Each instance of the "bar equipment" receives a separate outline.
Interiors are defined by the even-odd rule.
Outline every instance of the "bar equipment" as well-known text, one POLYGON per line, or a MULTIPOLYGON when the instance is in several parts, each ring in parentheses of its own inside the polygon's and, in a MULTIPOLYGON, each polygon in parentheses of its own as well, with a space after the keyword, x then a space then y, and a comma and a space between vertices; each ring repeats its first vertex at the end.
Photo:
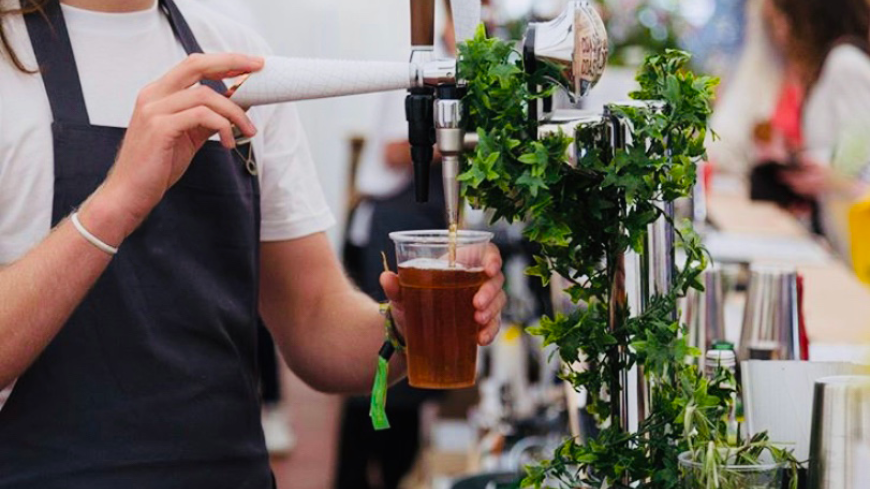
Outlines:
MULTIPOLYGON (((672 285, 676 271, 675 256, 675 231, 672 224, 675 211, 673 203, 662 203, 660 218, 648 226, 642 253, 630 251, 617 258, 617 271, 612 289, 611 328, 617 327, 623 319, 618 314, 640 315, 645 311, 653 297, 667 294, 672 285), (628 305, 628 311, 616 312, 628 305)), ((612 391, 621 393, 614 401, 614 411, 620 413, 620 425, 623 431, 634 432, 648 415, 652 400, 651 386, 641 367, 636 365, 631 369, 620 373, 620 386, 614 386, 612 391)), ((609 104, 605 107, 603 116, 609 127, 608 135, 611 149, 614 153, 635 145, 650 146, 648 141, 634 141, 634 129, 629 120, 622 115, 620 108, 631 108, 652 113, 659 113, 665 110, 665 103, 656 101, 627 101, 609 104)), ((677 318, 676 308, 670 313, 673 319, 677 318)))
POLYGON ((813 397, 816 382, 821 379, 834 376, 859 376, 868 374, 867 368, 855 364, 840 362, 774 361, 744 360, 741 364, 742 392, 745 420, 741 428, 742 434, 750 437, 766 431, 772 440, 793 450, 796 458, 801 461, 807 460, 810 456, 813 397))
POLYGON ((868 462, 857 457, 857 446, 860 441, 870 439, 870 376, 838 376, 819 379, 816 383, 813 405, 810 451, 809 489, 856 489, 866 487, 867 481, 854 481, 851 476, 859 466, 868 462))
MULTIPOLYGON (((610 328, 617 328, 628 316, 640 314, 645 311, 653 297, 667 293, 671 288, 676 270, 675 261, 675 232, 673 227, 674 209, 673 204, 663 204, 661 217, 649 226, 642 253, 629 252, 615 257, 611 266, 614 280, 611 285, 610 328)), ((634 129, 619 109, 625 107, 657 113, 666 109, 664 103, 656 101, 627 101, 607 105, 603 112, 587 111, 561 111, 545 114, 539 127, 539 137, 560 131, 574 135, 575 143, 569 149, 569 164, 575 166, 589 151, 598 151, 606 158, 634 144, 648 145, 648 142, 634 141, 634 129)), ((618 385, 610 386, 612 408, 611 412, 621 429, 626 432, 636 432, 641 421, 647 417, 651 402, 651 388, 642 369, 635 365, 629 370, 620 370, 618 385)), ((676 308, 671 314, 676 320, 677 314, 676 308)), ((617 355, 624 356, 629 352, 621 351, 617 355)))
MULTIPOLYGON (((458 221, 459 205, 459 186, 457 178, 465 140, 462 99, 465 83, 457 77, 457 61, 452 59, 432 60, 434 40, 434 0, 411 0, 412 50, 410 62, 353 61, 267 57, 263 70, 246 77, 234 86, 229 96, 243 108, 258 105, 404 89, 410 91, 406 101, 406 114, 409 124, 409 137, 414 164, 416 197, 418 202, 428 202, 429 170, 433 154, 432 145, 436 144, 443 157, 443 180, 448 219, 453 225, 458 221)), ((607 38, 603 22, 588 0, 571 0, 561 16, 551 22, 531 24, 524 42, 524 51, 529 69, 533 69, 538 59, 563 65, 571 86, 567 87, 575 98, 583 96, 595 85, 603 72, 607 57, 607 38)), ((472 37, 481 19, 481 0, 453 0, 451 4, 457 40, 464 40, 472 37)), ((538 112, 530 109, 530 116, 537 120, 538 112)))
MULTIPOLYGON (((687 295, 684 316, 684 321, 689 330, 688 337, 689 346, 697 348, 703 352, 710 350, 714 342, 725 339, 724 302, 724 292, 722 270, 718 265, 714 264, 702 273, 701 278, 704 288, 702 292, 691 288, 687 295)), ((704 364, 705 358, 700 358, 700 365, 704 364)))
MULTIPOLYGON (((409 90, 406 108, 415 174, 417 200, 423 202, 428 198, 428 168, 431 163, 434 142, 443 158, 443 178, 448 216, 452 224, 458 220, 459 190, 457 179, 462 153, 468 149, 474 134, 465 134, 465 109, 461 103, 466 84, 457 75, 457 60, 432 60, 431 10, 433 0, 412 0, 413 48, 410 63, 342 61, 267 58, 265 68, 247 78, 234 92, 231 99, 245 106, 401 89, 409 90)), ((599 80, 607 60, 607 37, 602 21, 588 0, 570 0, 564 13, 553 21, 531 24, 521 45, 527 70, 534 70, 538 62, 551 62, 562 66, 569 84, 565 88, 573 100, 586 95, 599 80)), ((618 327, 629 314, 641 314, 654 296, 669 291, 675 275, 675 233, 672 225, 674 212, 673 205, 663 205, 661 218, 649 226, 643 251, 613 257, 608 265, 614 272, 610 327, 618 327)), ((633 101, 610 105, 602 111, 554 112, 552 102, 545 99, 529 108, 529 119, 537 124, 539 137, 558 130, 575 135, 575 144, 568 150, 574 165, 590 151, 599 151, 606 155, 626 149, 629 145, 650 143, 633 140, 634 129, 619 109, 623 107, 656 112, 666 109, 664 103, 633 101)), ((611 386, 613 420, 626 432, 635 431, 647 415, 651 400, 650 387, 641 368, 619 372, 619 384, 611 386)), ((480 0, 451 0, 458 40, 468 39, 480 20, 480 0)), ((676 307, 671 316, 677 318, 676 307)))
POLYGON ((761 265, 752 265, 738 356, 742 359, 799 360, 801 356, 801 343, 799 331, 798 297, 797 290, 797 271, 792 267, 761 265))

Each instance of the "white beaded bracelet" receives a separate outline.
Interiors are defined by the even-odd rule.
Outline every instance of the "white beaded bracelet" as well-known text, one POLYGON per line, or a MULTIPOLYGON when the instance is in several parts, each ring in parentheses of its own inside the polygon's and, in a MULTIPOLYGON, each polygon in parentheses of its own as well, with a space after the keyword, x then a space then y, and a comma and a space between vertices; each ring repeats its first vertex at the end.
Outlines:
POLYGON ((110 255, 116 255, 118 251, 118 248, 108 245, 88 231, 81 223, 78 216, 78 211, 74 211, 71 216, 71 221, 78 232, 90 243, 102 251, 110 255))

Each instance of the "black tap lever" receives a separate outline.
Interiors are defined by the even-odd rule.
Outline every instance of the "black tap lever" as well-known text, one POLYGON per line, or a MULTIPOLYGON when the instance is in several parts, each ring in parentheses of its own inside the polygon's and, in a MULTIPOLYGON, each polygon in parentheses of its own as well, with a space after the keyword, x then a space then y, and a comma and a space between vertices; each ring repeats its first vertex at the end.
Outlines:
POLYGON ((433 88, 424 87, 411 89, 406 99, 406 117, 409 128, 409 140, 414 171, 416 201, 421 204, 429 201, 429 183, 430 169, 433 158, 434 146, 436 141, 433 109, 435 97, 433 88))

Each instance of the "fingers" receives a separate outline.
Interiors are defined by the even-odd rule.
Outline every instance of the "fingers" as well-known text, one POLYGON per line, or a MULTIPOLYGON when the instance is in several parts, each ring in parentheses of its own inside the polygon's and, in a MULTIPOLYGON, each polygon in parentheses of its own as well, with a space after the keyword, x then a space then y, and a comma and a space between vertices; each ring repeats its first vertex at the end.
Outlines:
MULTIPOLYGON (((165 116, 165 121, 169 126, 169 130, 179 134, 187 131, 199 129, 206 129, 205 140, 210 134, 219 133, 223 145, 228 148, 232 148, 236 145, 230 122, 224 117, 208 108, 203 106, 199 106, 169 116, 165 116)), ((158 119, 158 123, 162 123, 162 119, 158 119)))
POLYGON ((824 176, 813 171, 797 170, 796 171, 782 172, 779 179, 798 194, 806 196, 812 196, 818 194, 823 190, 824 182, 824 176))
POLYGON ((507 297, 502 288, 506 279, 501 271, 502 265, 502 259, 498 249, 494 244, 489 244, 484 257, 484 271, 490 278, 481 288, 474 298, 475 312, 475 321, 483 326, 478 336, 478 343, 483 346, 490 344, 496 338, 500 325, 501 312, 507 302, 507 297))
POLYGON ((487 346, 493 342, 497 335, 501 325, 501 315, 499 314, 480 330, 478 337, 478 343, 482 346, 487 346))
POLYGON ((506 278, 499 272, 495 277, 484 283, 475 295, 473 300, 475 308, 479 311, 485 310, 489 305, 497 296, 501 291, 506 278))
POLYGON ((487 247, 484 257, 484 270, 489 277, 494 277, 501 273, 501 269, 503 264, 502 258, 499 250, 494 244, 490 243, 487 247))
POLYGON ((475 315, 476 322, 481 325, 486 325, 499 316, 507 301, 506 294, 502 291, 500 291, 491 302, 487 305, 485 309, 478 309, 475 315))
POLYGON ((162 77, 153 87, 157 98, 187 88, 204 79, 220 80, 241 74, 259 71, 263 67, 265 62, 263 58, 231 53, 216 53, 212 54, 193 54, 162 77))
MULTIPOLYGON (((502 263, 502 259, 499 250, 495 245, 489 244, 484 259, 484 268, 485 272, 490 278, 480 289, 474 298, 474 304, 479 314, 486 311, 504 294, 502 290, 505 280, 504 276, 501 271, 502 263)), ((489 317, 477 321, 484 325, 492 319, 492 315, 489 317)))
POLYGON ((383 272, 380 277, 380 283, 391 305, 393 318, 400 334, 405 335, 405 316, 401 301, 402 294, 399 282, 398 275, 392 272, 383 272))
POLYGON ((256 128, 243 109, 225 97, 206 86, 201 85, 181 91, 146 106, 145 110, 160 114, 172 114, 184 111, 199 106, 204 106, 227 119, 240 128, 245 136, 252 137, 256 134, 256 128))
POLYGON ((380 276, 380 283, 389 301, 393 303, 401 302, 401 289, 399 283, 398 275, 392 272, 383 272, 380 276))

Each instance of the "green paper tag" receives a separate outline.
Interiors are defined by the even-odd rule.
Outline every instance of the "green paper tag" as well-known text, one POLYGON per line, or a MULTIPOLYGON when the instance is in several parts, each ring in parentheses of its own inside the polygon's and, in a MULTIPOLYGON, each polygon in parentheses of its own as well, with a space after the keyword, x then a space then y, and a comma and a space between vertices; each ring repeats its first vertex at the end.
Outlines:
POLYGON ((389 367, 388 360, 379 355, 377 371, 371 394, 371 402, 369 414, 372 420, 373 428, 377 431, 389 429, 390 425, 385 411, 387 392, 387 387, 389 367))

